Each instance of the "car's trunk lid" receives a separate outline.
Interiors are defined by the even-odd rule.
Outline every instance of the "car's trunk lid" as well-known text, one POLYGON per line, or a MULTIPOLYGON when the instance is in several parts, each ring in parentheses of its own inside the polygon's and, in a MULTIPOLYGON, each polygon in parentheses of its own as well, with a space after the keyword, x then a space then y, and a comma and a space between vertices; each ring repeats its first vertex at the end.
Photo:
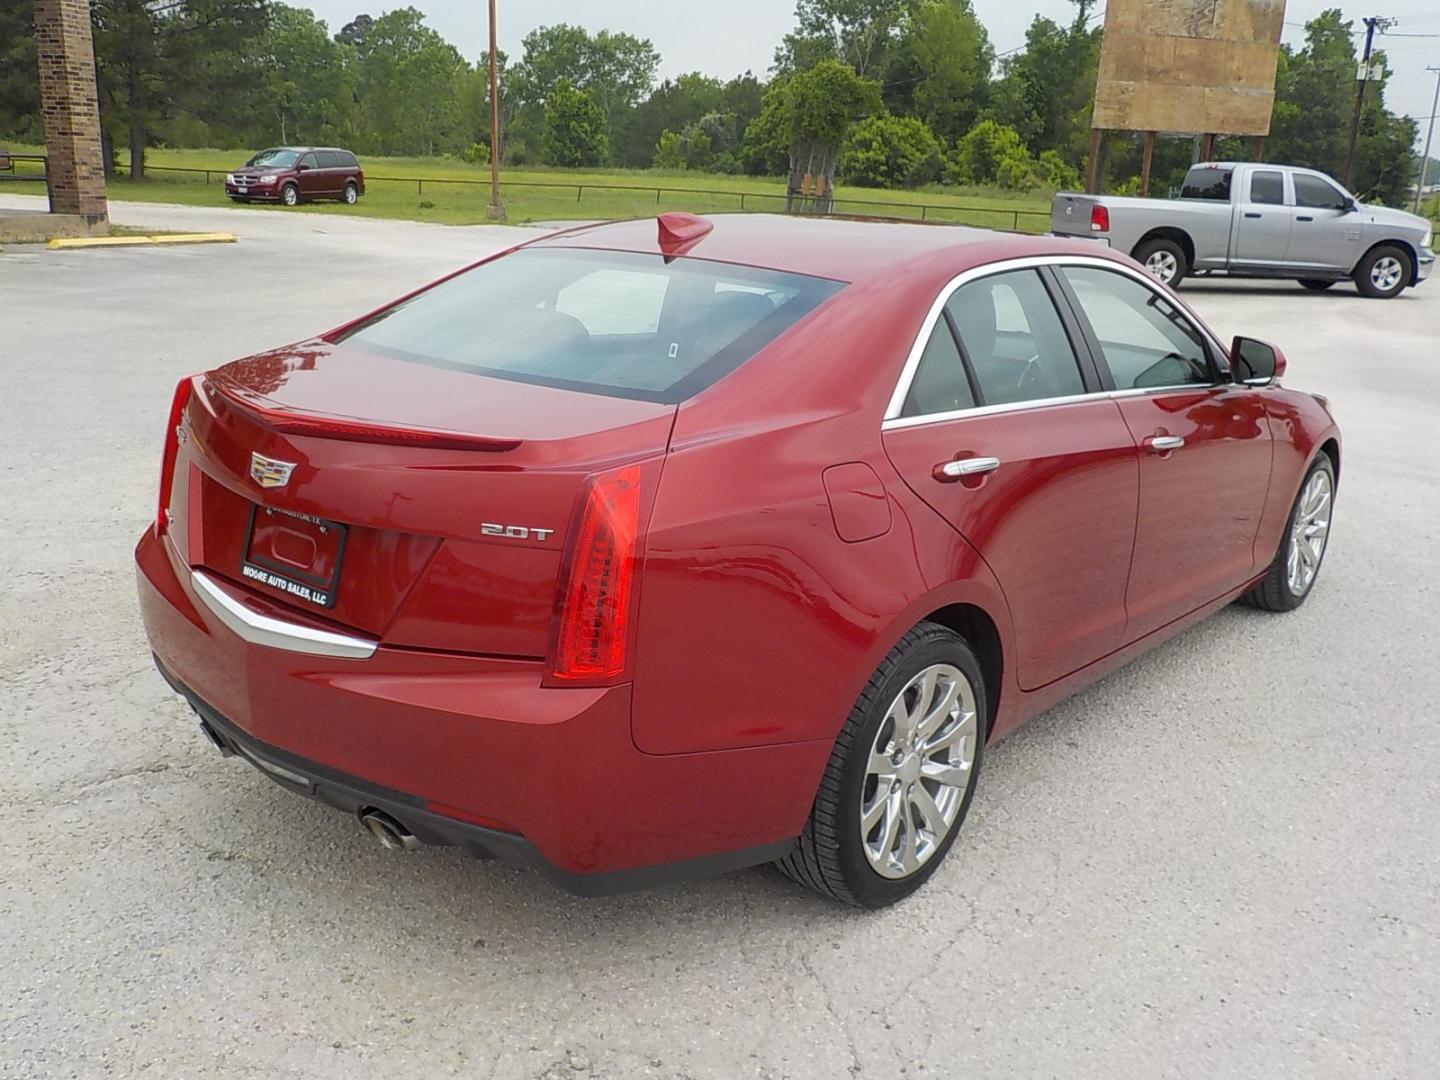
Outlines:
POLYGON ((664 454, 675 406, 532 385, 379 356, 358 348, 315 341, 240 361, 210 373, 187 412, 188 523, 181 541, 190 563, 311 618, 351 627, 393 645, 512 656, 543 656, 547 647, 566 538, 588 475, 624 462, 664 454))

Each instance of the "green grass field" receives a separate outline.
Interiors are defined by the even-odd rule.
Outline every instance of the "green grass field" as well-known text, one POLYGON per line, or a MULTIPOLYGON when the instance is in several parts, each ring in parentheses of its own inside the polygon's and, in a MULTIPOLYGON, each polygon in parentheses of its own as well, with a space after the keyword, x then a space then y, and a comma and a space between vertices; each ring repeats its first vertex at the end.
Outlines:
MULTIPOLYGON (((510 223, 548 221, 637 218, 678 209, 701 213, 784 210, 784 179, 686 172, 507 169, 502 175, 502 197, 510 223), (632 190, 604 190, 619 186, 632 190)), ((356 208, 329 202, 301 205, 302 212, 413 220, 450 224, 485 223, 489 192, 489 168, 441 158, 364 158, 368 190, 356 208)), ((838 187, 836 213, 893 217, 1039 232, 1048 226, 1049 193, 932 187, 916 191, 894 191, 838 187)), ((245 152, 210 150, 153 150, 147 154, 148 179, 137 184, 121 178, 110 183, 111 199, 224 207, 231 205, 222 191, 223 173, 244 163, 245 152), (211 170, 208 180, 203 173, 169 172, 166 167, 211 170)), ((4 191, 30 192, 34 185, 4 185, 4 191)), ((15 146, 14 152, 44 152, 15 146)), ((275 212, 296 212, 276 207, 275 212)))

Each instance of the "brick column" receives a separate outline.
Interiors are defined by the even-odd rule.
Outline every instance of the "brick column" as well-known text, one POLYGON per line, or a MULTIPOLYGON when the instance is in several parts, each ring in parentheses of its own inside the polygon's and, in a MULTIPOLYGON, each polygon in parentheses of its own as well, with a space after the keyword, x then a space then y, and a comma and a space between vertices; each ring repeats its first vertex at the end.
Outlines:
POLYGON ((46 133, 51 203, 53 213, 80 215, 88 225, 104 225, 108 218, 91 24, 88 0, 36 0, 34 10, 41 101, 46 133))

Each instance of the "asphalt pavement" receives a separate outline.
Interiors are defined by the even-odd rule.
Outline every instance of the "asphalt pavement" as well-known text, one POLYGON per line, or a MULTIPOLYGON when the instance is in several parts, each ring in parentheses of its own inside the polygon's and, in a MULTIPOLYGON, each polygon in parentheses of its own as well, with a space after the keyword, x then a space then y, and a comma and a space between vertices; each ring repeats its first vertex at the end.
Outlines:
POLYGON ((1185 294, 1223 335, 1246 331, 1277 341, 1289 356, 1288 384, 1330 395, 1347 439, 1333 537, 1318 589, 1301 611, 1280 617, 1232 607, 1034 722, 990 752, 965 832, 932 883, 904 905, 869 915, 830 905, 765 868, 664 890, 590 902, 562 895, 531 872, 439 851, 383 852, 346 816, 283 792, 251 767, 216 755, 150 665, 136 604, 130 551, 150 518, 169 393, 179 376, 322 330, 534 231, 434 226, 325 216, 117 204, 118 222, 239 233, 238 245, 51 252, 11 246, 0 255, 0 1054, 0 1077, 627 1078, 1053 1077, 1058 1078, 1416 1078, 1440 1076, 1440 629, 1436 614, 1440 489, 1428 440, 1440 427, 1440 280, 1386 303, 1360 299, 1349 285, 1314 295, 1288 283, 1193 282, 1185 294))

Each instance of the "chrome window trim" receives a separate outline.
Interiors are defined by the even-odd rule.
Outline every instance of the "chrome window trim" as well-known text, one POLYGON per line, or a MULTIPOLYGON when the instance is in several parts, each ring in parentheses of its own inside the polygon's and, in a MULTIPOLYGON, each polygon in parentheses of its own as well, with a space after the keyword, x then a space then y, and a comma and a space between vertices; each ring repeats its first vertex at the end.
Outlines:
MULTIPOLYGON (((974 267, 956 276, 943 288, 932 305, 910 350, 883 417, 882 430, 888 430, 928 422, 1031 408, 1039 408, 1111 396, 1144 394, 1202 387, 1198 383, 1178 386, 1089 392, 1063 397, 975 407, 938 414, 905 417, 901 414, 923 354, 949 300, 964 285, 981 278, 1018 270, 1073 266, 1091 267, 1116 272, 1130 277, 1174 305, 1152 276, 1144 271, 1112 260, 1080 255, 1048 255, 1017 258, 974 267)), ((1196 327, 1216 352, 1216 361, 1222 375, 1228 374, 1228 354, 1204 325, 1180 307, 1181 314, 1196 327)))
POLYGON ((900 430, 923 425, 991 415, 1098 401, 1183 391, 1206 392, 1222 389, 1232 384, 1201 384, 1189 383, 1158 387, 1136 388, 1122 390, 1089 392, 1082 394, 984 406, 916 416, 888 419, 882 422, 882 431, 900 430))
POLYGON ((190 579, 195 595, 218 620, 239 637, 252 644, 301 654, 346 659, 362 660, 372 657, 379 644, 374 640, 301 626, 255 612, 232 597, 208 574, 191 569, 190 579))

